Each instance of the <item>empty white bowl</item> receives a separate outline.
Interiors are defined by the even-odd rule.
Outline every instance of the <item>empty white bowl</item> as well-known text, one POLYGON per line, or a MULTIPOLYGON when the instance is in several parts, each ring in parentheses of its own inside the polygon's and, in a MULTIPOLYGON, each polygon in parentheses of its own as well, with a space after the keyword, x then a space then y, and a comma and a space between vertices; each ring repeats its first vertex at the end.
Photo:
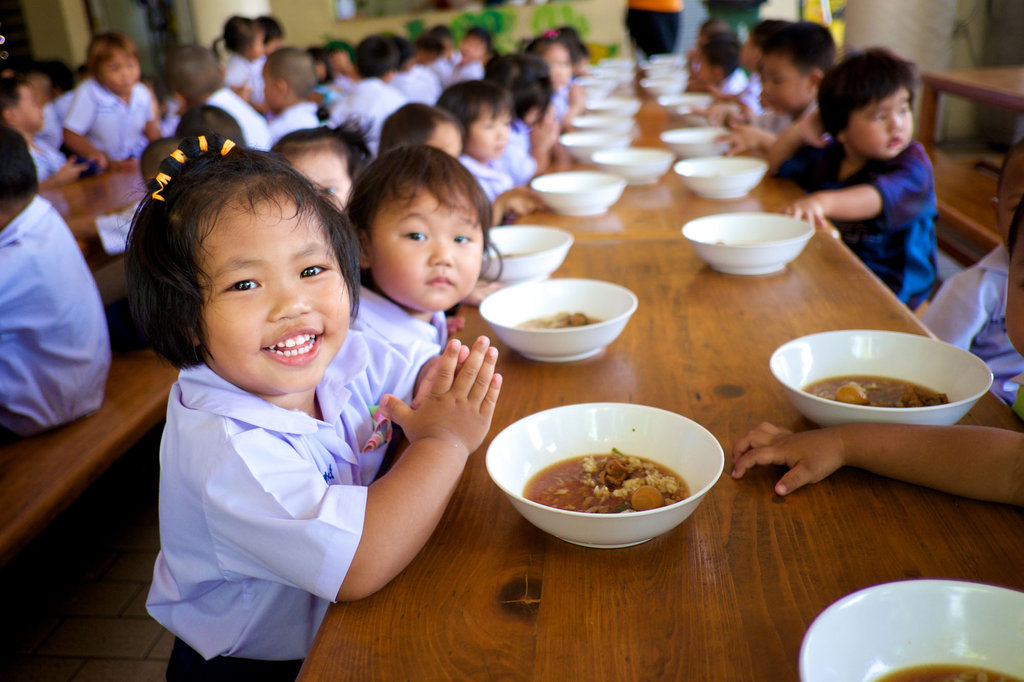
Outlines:
POLYGON ((695 109, 705 110, 713 103, 714 99, 710 93, 702 93, 695 92, 691 93, 681 93, 661 96, 657 98, 659 105, 676 115, 680 115, 689 113, 695 109))
POLYGON ((864 682, 907 667, 938 663, 975 666, 1018 677, 1024 676, 1024 593, 1002 587, 962 581, 921 579, 884 583, 855 592, 835 602, 818 615, 806 632, 801 646, 799 668, 801 682, 864 682))
POLYGON ((573 235, 567 231, 552 227, 533 225, 510 225, 494 227, 490 231, 490 241, 495 251, 502 256, 500 262, 494 258, 487 261, 480 275, 485 278, 495 278, 507 284, 539 280, 548 276, 561 266, 574 241, 573 235))
POLYGON ((687 82, 686 78, 681 74, 677 75, 668 75, 655 78, 644 78, 639 81, 642 88, 651 94, 657 96, 663 95, 678 94, 682 92, 686 86, 687 82))
POLYGON ((587 76, 578 79, 577 83, 585 88, 587 101, 598 101, 607 97, 614 91, 617 86, 617 82, 611 79, 592 76, 587 76))
POLYGON ((716 141, 728 132, 727 128, 704 126, 702 127, 678 128, 662 132, 660 136, 661 141, 679 157, 683 159, 695 157, 709 157, 722 155, 728 148, 728 143, 716 141))
POLYGON ((682 228, 682 234, 691 243, 698 255, 714 269, 728 274, 755 275, 772 273, 784 269, 786 264, 798 256, 814 233, 814 227, 807 222, 777 213, 726 213, 706 216, 686 223, 682 228))
POLYGON ((730 199, 742 197, 759 184, 768 170, 769 164, 762 159, 753 157, 712 157, 692 158, 677 162, 673 169, 681 176, 689 189, 700 197, 715 199, 730 199))
POLYGON ((968 351, 926 336, 879 330, 840 330, 812 334, 789 341, 774 351, 769 362, 771 371, 782 386, 790 402, 808 419, 822 426, 859 422, 942 425, 953 424, 960 420, 991 386, 992 373, 983 361, 968 351), (943 405, 900 408, 877 407, 843 403, 813 395, 804 390, 808 385, 825 379, 853 375, 879 376, 910 382, 947 395, 950 403, 943 405))
POLYGON ((585 106, 587 111, 600 115, 608 115, 618 117, 632 117, 636 115, 642 104, 640 100, 635 98, 621 97, 608 97, 603 99, 597 99, 592 101, 588 100, 585 106))
POLYGON ((630 147, 622 149, 605 149, 594 152, 591 159, 601 170, 619 175, 625 178, 630 185, 638 185, 654 183, 669 170, 674 160, 674 155, 669 151, 658 148, 637 148, 630 147))
POLYGON ((518 284, 502 289, 485 297, 479 308, 480 316, 486 320, 501 341, 524 356, 539 361, 559 362, 577 360, 595 355, 619 336, 638 305, 637 297, 628 289, 613 283, 596 280, 559 278, 518 284), (533 319, 555 315, 562 312, 582 313, 598 321, 587 325, 554 329, 522 329, 518 325, 533 319))
POLYGON ((487 450, 486 465, 490 477, 522 515, 536 527, 571 543, 596 548, 614 548, 638 544, 675 528, 693 512, 721 475, 724 465, 723 449, 711 433, 695 422, 680 415, 653 407, 621 403, 592 403, 561 406, 520 419, 496 435, 487 450), (559 461, 583 455, 609 453, 613 447, 625 453, 647 458, 670 469, 683 478, 691 494, 686 500, 647 511, 612 514, 598 514, 560 510, 527 500, 522 494, 529 479, 540 470, 559 461))
POLYGON ((632 140, 631 135, 601 130, 566 133, 559 136, 559 141, 570 153, 575 160, 580 163, 590 163, 594 152, 603 149, 615 149, 628 147, 632 140))
POLYGON ((626 180, 619 175, 596 171, 569 171, 538 176, 530 182, 530 187, 535 190, 553 211, 566 215, 583 216, 598 215, 607 211, 620 197, 627 184, 626 180))
POLYGON ((634 120, 630 117, 599 114, 585 114, 572 119, 571 125, 577 131, 601 131, 620 134, 629 134, 634 130, 635 124, 634 120))

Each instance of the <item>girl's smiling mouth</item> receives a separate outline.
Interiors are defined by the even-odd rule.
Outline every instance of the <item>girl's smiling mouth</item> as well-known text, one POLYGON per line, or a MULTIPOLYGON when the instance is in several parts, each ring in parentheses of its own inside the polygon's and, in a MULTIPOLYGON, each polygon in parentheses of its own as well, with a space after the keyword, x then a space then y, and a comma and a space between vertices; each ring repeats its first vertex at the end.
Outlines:
POLYGON ((318 349, 320 336, 310 333, 300 333, 288 337, 270 346, 264 347, 263 350, 268 352, 280 360, 287 360, 304 356, 315 357, 314 350, 318 349))

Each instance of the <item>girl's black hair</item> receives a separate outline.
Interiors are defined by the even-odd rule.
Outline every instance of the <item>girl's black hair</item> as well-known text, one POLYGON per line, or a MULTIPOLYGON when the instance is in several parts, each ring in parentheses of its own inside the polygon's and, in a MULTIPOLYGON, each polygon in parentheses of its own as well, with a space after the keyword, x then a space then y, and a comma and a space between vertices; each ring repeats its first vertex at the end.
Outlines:
POLYGON ((254 19, 236 15, 231 17, 225 22, 222 35, 215 40, 213 46, 214 51, 218 53, 218 44, 222 42, 229 51, 235 53, 240 53, 254 43, 257 35, 262 35, 262 26, 254 19))
POLYGON ((511 93, 515 118, 523 120, 529 111, 536 109, 542 116, 546 111, 551 101, 553 91, 548 64, 537 54, 516 53, 497 57, 489 61, 485 69, 485 80, 495 83, 511 93))
POLYGON ((283 28, 276 18, 270 15, 257 16, 255 20, 262 30, 264 38, 264 42, 269 42, 273 40, 283 40, 284 36, 283 28))
POLYGON ((873 48, 850 54, 826 73, 819 87, 818 100, 821 119, 825 129, 833 138, 847 128, 851 113, 892 95, 902 88, 907 90, 912 101, 917 78, 915 64, 901 58, 887 48, 873 48))
POLYGON ((225 145, 225 139, 215 136, 205 139, 209 151, 202 151, 201 138, 185 139, 179 147, 181 162, 168 156, 161 165, 161 174, 147 187, 148 196, 135 214, 125 254, 129 303, 136 323, 155 350, 179 369, 203 363, 204 333, 200 325, 208 274, 200 269, 203 243, 225 211, 251 212, 267 204, 290 210, 320 226, 333 251, 349 295, 353 315, 358 307, 358 243, 347 219, 299 173, 276 154, 225 145))
POLYGON ((32 198, 37 193, 38 185, 36 168, 24 138, 20 133, 0 123, 0 210, 9 211, 32 198))
POLYGON ((512 94, 505 88, 489 80, 464 81, 451 85, 443 91, 437 102, 437 106, 450 112, 458 119, 464 130, 468 132, 471 124, 486 114, 493 116, 505 113, 511 116, 516 115, 512 94))
POLYGON ((492 39, 491 33, 485 28, 481 26, 472 26, 467 29, 463 37, 474 37, 480 40, 485 44, 486 50, 486 54, 490 55, 493 52, 492 39))
MULTIPOLYGON (((443 208, 450 210, 462 209, 469 212, 478 222, 482 231, 484 258, 491 252, 489 234, 492 219, 490 203, 476 179, 459 161, 439 149, 423 145, 397 147, 381 154, 369 165, 355 182, 346 210, 360 239, 368 239, 377 216, 385 207, 396 204, 406 205, 425 192, 433 196, 443 208)), ((370 273, 363 273, 363 283, 371 287, 370 273)))
POLYGON ((401 146, 426 144, 438 126, 443 123, 449 123, 456 127, 463 139, 465 134, 462 124, 456 116, 446 109, 421 103, 407 103, 394 112, 383 122, 377 152, 381 154, 391 149, 401 146))
POLYGON ((334 128, 323 126, 316 128, 296 130, 283 136, 273 147, 272 151, 281 155, 287 159, 291 159, 313 151, 324 149, 331 151, 344 160, 349 177, 353 182, 373 157, 368 147, 366 132, 357 119, 351 118, 344 121, 334 128))
POLYGON ((244 145, 244 136, 236 119, 224 109, 213 105, 200 105, 185 110, 180 119, 174 133, 175 137, 181 138, 192 137, 214 133, 235 141, 240 145, 244 145))
POLYGON ((399 56, 397 48, 391 39, 382 35, 373 34, 360 41, 355 48, 355 68, 361 78, 380 78, 389 72, 397 70, 399 63, 399 56))
POLYGON ((561 26, 556 30, 559 37, 566 43, 570 50, 571 59, 574 63, 579 60, 584 58, 589 60, 591 56, 590 50, 583 41, 579 33, 574 27, 568 26, 561 26))

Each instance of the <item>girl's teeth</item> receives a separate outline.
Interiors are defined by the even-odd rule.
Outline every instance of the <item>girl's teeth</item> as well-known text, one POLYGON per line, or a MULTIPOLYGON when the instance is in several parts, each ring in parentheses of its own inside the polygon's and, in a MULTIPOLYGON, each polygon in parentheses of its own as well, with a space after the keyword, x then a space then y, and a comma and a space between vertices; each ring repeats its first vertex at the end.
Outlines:
POLYGON ((274 345, 267 349, 271 351, 287 357, 295 356, 305 354, 311 351, 316 337, 312 334, 308 334, 290 338, 283 342, 274 345))

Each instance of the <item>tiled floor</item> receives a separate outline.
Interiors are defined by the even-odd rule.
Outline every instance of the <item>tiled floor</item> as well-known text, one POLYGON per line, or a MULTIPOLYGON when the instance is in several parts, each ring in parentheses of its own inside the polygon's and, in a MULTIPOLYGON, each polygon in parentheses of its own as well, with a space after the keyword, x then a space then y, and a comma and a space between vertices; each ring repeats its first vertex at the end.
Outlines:
POLYGON ((4 615, 0 629, 0 680, 7 682, 39 681, 52 682, 140 682, 163 680, 173 637, 147 614, 144 605, 159 544, 157 522, 157 439, 151 436, 127 455, 31 545, 0 571, 0 597, 4 615))

